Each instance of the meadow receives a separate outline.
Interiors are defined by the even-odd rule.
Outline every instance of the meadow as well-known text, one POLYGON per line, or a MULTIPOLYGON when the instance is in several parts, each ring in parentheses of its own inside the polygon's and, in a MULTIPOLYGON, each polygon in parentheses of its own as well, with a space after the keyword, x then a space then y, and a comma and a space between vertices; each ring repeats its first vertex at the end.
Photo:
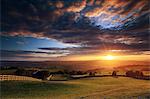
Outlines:
POLYGON ((86 78, 74 80, 64 81, 43 81, 39 82, 31 81, 1 81, 1 95, 2 99, 49 99, 122 99, 138 99, 138 97, 143 97, 139 99, 149 99, 150 97, 150 81, 148 80, 142 80, 125 77, 117 77, 119 78, 111 77, 92 77, 90 78, 86 78))

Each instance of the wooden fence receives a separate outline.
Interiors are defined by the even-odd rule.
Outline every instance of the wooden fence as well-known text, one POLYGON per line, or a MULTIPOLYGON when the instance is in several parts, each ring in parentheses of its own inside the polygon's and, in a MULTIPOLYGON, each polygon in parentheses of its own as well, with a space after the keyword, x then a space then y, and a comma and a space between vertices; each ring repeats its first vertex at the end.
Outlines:
POLYGON ((15 80, 21 80, 34 81, 40 81, 42 80, 30 77, 23 76, 9 75, 0 75, 0 81, 4 81, 15 80))

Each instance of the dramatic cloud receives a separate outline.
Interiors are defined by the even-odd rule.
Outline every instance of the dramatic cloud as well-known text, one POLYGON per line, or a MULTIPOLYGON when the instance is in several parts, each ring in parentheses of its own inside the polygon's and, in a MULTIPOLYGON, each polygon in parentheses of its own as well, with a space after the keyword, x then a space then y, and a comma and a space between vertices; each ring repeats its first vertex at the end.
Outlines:
POLYGON ((29 61, 36 59, 36 58, 41 60, 41 58, 43 58, 49 60, 52 58, 54 59, 58 57, 66 56, 68 53, 69 52, 61 51, 53 51, 49 52, 39 51, 30 51, 18 50, 14 51, 6 50, 1 50, 0 52, 1 58, 2 56, 3 60, 8 59, 15 60, 16 58, 16 60, 20 58, 20 59, 24 59, 22 58, 27 59, 32 59, 29 61))
POLYGON ((92 0, 61 0, 54 0, 56 1, 50 0, 32 0, 28 1, 24 0, 3 0, 1 1, 2 5, 2 15, 1 19, 2 23, 2 31, 12 31, 16 32, 16 31, 20 32, 19 30, 23 31, 41 32, 45 31, 47 32, 51 30, 49 29, 67 29, 71 27, 74 28, 78 27, 82 28, 82 25, 86 25, 88 24, 91 26, 97 27, 101 29, 124 29, 132 27, 140 22, 145 22, 143 21, 148 20, 149 6, 149 0, 122 0, 124 1, 118 0, 96 0, 92 2, 92 0), (86 21, 81 23, 80 21, 86 21))
POLYGON ((19 36, 26 37, 43 38, 54 39, 61 42, 68 44, 73 44, 78 45, 78 47, 62 48, 48 48, 50 47, 42 48, 38 49, 43 51, 47 50, 49 51, 51 50, 56 51, 50 55, 55 53, 65 55, 80 54, 91 53, 91 54, 95 53, 99 53, 103 50, 121 50, 126 52, 130 51, 131 52, 135 51, 137 53, 147 51, 149 51, 149 29, 148 31, 149 23, 149 8, 150 0, 1 0, 1 35, 10 36, 19 36))

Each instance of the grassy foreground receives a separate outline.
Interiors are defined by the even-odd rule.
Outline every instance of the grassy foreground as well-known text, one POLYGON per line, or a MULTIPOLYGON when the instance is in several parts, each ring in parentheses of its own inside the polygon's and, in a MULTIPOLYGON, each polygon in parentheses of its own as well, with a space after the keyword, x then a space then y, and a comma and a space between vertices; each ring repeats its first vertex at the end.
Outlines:
POLYGON ((150 99, 150 96, 148 96, 150 93, 150 81, 134 79, 130 78, 122 77, 117 78, 107 77, 95 78, 97 77, 94 78, 90 78, 74 80, 66 81, 58 81, 44 82, 40 82, 20 81, 5 81, 1 82, 1 98, 4 99, 50 99, 105 99, 103 98, 108 99, 138 99, 137 97, 143 97, 139 99, 150 99))

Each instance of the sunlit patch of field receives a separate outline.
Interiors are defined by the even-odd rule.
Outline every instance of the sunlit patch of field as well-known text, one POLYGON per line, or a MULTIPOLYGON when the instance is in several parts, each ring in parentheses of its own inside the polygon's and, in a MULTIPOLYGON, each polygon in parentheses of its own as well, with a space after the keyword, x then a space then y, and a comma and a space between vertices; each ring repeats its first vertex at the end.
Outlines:
POLYGON ((145 71, 142 73, 146 76, 150 76, 150 71, 145 71))
POLYGON ((111 77, 94 77, 96 78, 90 77, 92 78, 87 78, 75 80, 63 81, 54 81, 46 82, 48 81, 43 82, 15 81, 7 81, 1 82, 1 90, 2 98, 7 99, 13 98, 16 99, 21 99, 19 98, 26 99, 72 99, 102 99, 105 97, 107 97, 111 99, 119 99, 122 97, 129 97, 146 96, 150 94, 150 81, 146 80, 141 80, 124 77, 115 78, 111 77))
MULTIPOLYGON (((104 71, 97 72, 97 74, 102 75, 112 75, 112 72, 114 71, 110 70, 102 70, 104 71)), ((126 71, 120 71, 122 70, 118 71, 117 70, 117 75, 125 75, 126 73, 126 71)))
POLYGON ((56 74, 52 76, 50 80, 53 81, 60 81, 69 80, 69 79, 68 75, 66 75, 56 74))

